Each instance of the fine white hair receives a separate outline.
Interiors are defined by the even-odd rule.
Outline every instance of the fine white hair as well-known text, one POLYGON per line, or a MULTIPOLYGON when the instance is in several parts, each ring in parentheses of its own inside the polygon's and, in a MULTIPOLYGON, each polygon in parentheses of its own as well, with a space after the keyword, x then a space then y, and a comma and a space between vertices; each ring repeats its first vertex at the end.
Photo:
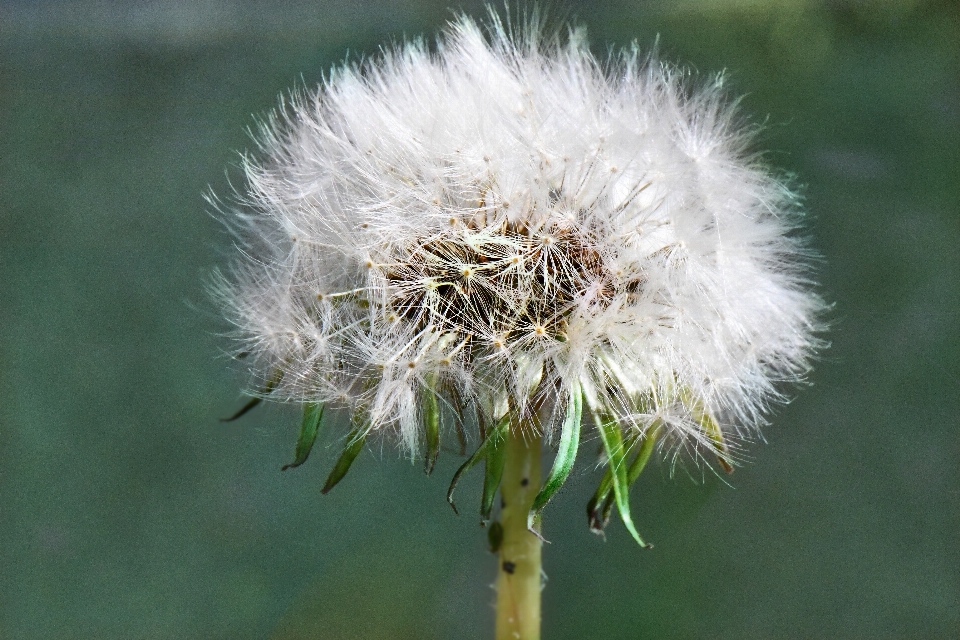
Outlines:
POLYGON ((336 406, 363 415, 368 433, 392 433, 412 455, 423 442, 421 404, 425 394, 437 394, 448 417, 470 411, 489 425, 508 410, 523 411, 541 396, 539 426, 549 438, 573 389, 582 389, 587 406, 641 431, 657 420, 675 445, 695 451, 719 442, 706 426, 705 416, 723 432, 726 457, 735 459, 736 443, 757 434, 772 401, 784 401, 784 384, 802 379, 815 349, 822 301, 812 290, 809 253, 797 231, 802 214, 795 193, 749 149, 753 128, 745 126, 723 91, 721 75, 698 83, 682 70, 629 49, 603 63, 592 55, 580 31, 548 36, 534 21, 516 31, 494 17, 486 27, 461 17, 439 38, 434 51, 419 39, 385 51, 377 59, 337 67, 318 90, 298 92, 259 131, 260 152, 244 161, 246 185, 239 204, 224 216, 235 232, 243 256, 214 285, 256 376, 270 383, 271 398, 336 406))

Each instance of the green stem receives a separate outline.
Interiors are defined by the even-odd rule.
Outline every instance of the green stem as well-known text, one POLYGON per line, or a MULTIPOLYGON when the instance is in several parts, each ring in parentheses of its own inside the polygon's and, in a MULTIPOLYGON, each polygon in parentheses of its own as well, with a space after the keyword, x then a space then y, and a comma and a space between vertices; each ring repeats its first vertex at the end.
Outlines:
POLYGON ((523 424, 513 424, 507 437, 505 463, 500 490, 502 500, 501 519, 503 535, 499 556, 500 563, 497 582, 497 607, 496 640, 539 640, 541 616, 541 540, 528 530, 528 515, 541 484, 540 460, 541 437, 523 424))

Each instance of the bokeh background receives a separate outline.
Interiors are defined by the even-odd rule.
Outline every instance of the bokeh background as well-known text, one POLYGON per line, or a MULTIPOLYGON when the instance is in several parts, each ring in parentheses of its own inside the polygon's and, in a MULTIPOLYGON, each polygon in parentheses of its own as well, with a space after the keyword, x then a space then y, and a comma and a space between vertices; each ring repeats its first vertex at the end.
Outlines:
MULTIPOLYGON (((203 290, 204 279, 233 249, 201 196, 208 187, 225 194, 240 152, 253 146, 245 131, 292 86, 314 86, 334 63, 411 35, 436 33, 452 15, 447 2, 174 0, 91 2, 5 1, 0 7, 0 633, 2 639, 491 638, 494 565, 472 509, 457 518, 443 499, 458 457, 447 451, 430 479, 388 447, 365 451, 346 480, 327 497, 318 492, 337 450, 329 436, 301 469, 279 472, 292 455, 298 417, 292 407, 266 407, 233 424, 217 422, 241 403, 242 371, 224 357, 223 325, 203 290)), ((661 55, 709 74, 726 69, 746 112, 767 125, 760 142, 772 163, 797 175, 805 193, 813 242, 822 255, 822 294, 834 303, 829 348, 806 387, 781 411, 729 486, 710 474, 670 478, 666 464, 652 465, 633 490, 635 516, 655 551, 641 551, 615 521, 604 541, 587 532, 583 508, 599 476, 584 463, 546 515, 544 638, 960 638, 960 11, 956 2, 838 0, 619 2, 554 4, 553 14, 586 24, 595 49, 659 40, 661 55)), ((480 479, 472 476, 459 489, 462 505, 475 498, 480 479)), ((481 3, 464 3, 466 13, 482 15, 481 3)))

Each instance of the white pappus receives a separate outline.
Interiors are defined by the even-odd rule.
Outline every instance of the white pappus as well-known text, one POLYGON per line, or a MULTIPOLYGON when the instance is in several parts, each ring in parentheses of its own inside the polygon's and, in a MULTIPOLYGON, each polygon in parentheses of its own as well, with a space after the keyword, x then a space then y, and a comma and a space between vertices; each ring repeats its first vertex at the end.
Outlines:
POLYGON ((260 152, 244 162, 246 185, 237 207, 223 214, 239 240, 242 256, 214 287, 259 380, 269 382, 270 398, 340 407, 361 417, 364 433, 395 435, 411 455, 424 446, 424 398, 438 398, 447 431, 451 417, 470 412, 478 424, 492 425, 506 412, 538 411, 538 425, 547 439, 556 431, 571 393, 582 391, 587 410, 614 418, 629 435, 657 425, 668 451, 716 452, 725 468, 736 460, 738 443, 757 433, 771 402, 784 400, 782 384, 801 380, 817 347, 822 300, 813 292, 807 249, 797 229, 802 213, 789 186, 749 150, 753 128, 743 126, 717 78, 697 84, 682 70, 629 49, 603 64, 591 54, 580 31, 552 37, 531 23, 516 33, 495 18, 485 27, 461 17, 440 37, 433 52, 422 40, 404 44, 368 61, 336 68, 320 89, 296 94, 259 131, 260 152))

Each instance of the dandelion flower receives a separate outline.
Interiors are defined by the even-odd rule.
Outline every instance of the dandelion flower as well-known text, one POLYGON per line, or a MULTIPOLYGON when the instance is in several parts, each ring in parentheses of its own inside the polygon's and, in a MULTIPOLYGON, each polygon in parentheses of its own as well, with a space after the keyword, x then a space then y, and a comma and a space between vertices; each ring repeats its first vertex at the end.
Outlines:
POLYGON ((242 257, 215 286, 266 397, 305 404, 305 418, 295 464, 306 459, 324 408, 348 413, 355 425, 326 489, 338 481, 367 438, 385 436, 432 467, 442 440, 451 439, 477 448, 454 479, 478 462, 486 463, 482 514, 489 519, 498 484, 505 503, 491 537, 501 545, 501 578, 521 580, 520 562, 505 555, 518 520, 529 551, 536 545, 536 596, 539 600, 539 539, 541 510, 571 471, 581 437, 601 440, 608 471, 588 509, 589 525, 600 532, 615 505, 634 538, 643 543, 629 516, 626 490, 655 449, 673 458, 683 450, 732 471, 742 443, 756 434, 771 403, 784 400, 782 385, 802 378, 815 348, 821 300, 812 292, 795 194, 749 150, 751 136, 722 92, 722 78, 695 85, 684 71, 629 50, 603 64, 592 55, 578 30, 565 39, 547 35, 533 22, 515 32, 494 16, 486 29, 462 17, 430 48, 420 40, 386 51, 376 60, 336 68, 318 91, 299 93, 260 128, 260 153, 244 162, 246 187, 237 210, 226 215, 241 244, 242 257), (558 451, 542 487, 538 464, 541 439, 558 451))

